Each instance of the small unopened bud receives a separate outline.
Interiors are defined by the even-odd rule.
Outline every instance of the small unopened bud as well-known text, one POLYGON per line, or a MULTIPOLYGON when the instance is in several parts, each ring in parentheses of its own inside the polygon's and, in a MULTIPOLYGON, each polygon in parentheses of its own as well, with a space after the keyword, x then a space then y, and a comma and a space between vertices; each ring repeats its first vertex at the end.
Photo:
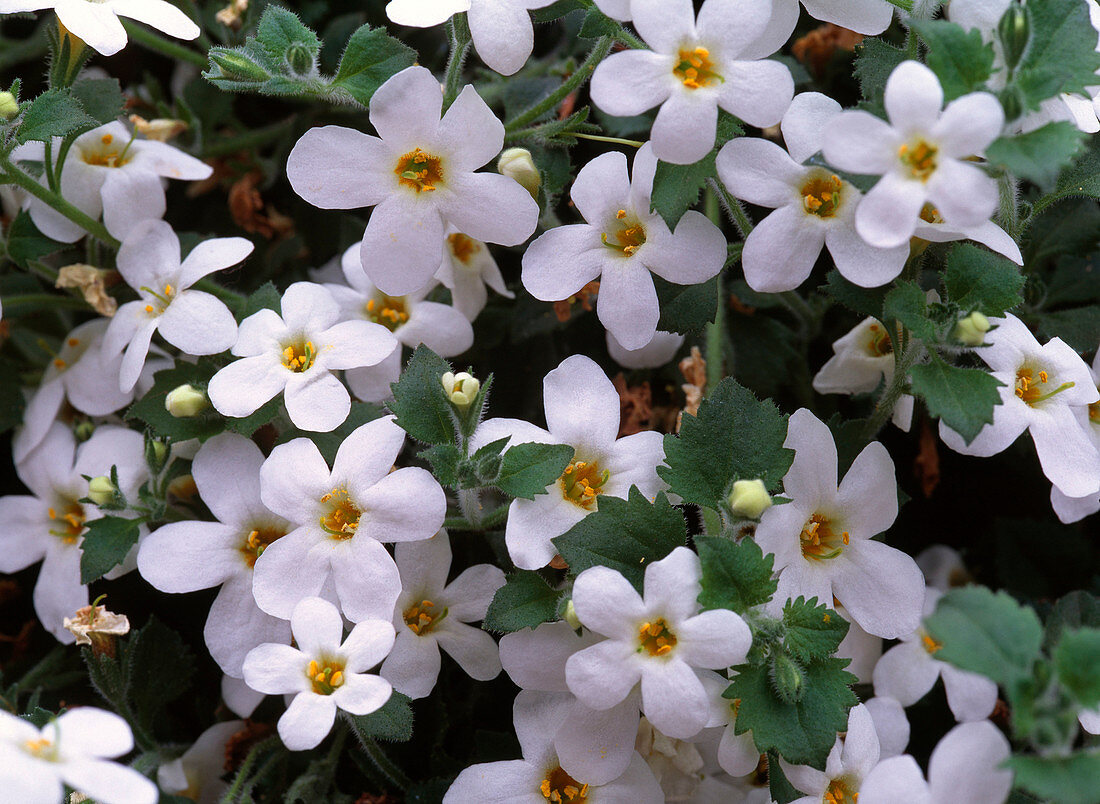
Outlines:
POLYGON ((774 690, 779 698, 786 703, 793 705, 801 699, 804 689, 805 673, 801 666, 781 649, 775 653, 772 660, 771 673, 774 690))
POLYGON ((19 109, 19 105, 14 95, 10 92, 5 91, 0 93, 0 119, 7 121, 12 120, 18 113, 19 109))
POLYGON ((96 429, 96 425, 91 421, 87 419, 82 419, 75 424, 73 429, 74 435, 80 444, 90 439, 96 429))
POLYGON ((96 505, 101 506, 107 505, 114 501, 118 490, 118 489, 108 476, 98 476, 90 479, 87 497, 93 501, 96 505))
POLYGON ((989 330, 991 325, 987 317, 979 312, 975 311, 968 316, 960 320, 956 326, 953 333, 955 339, 967 346, 974 347, 981 346, 984 342, 984 336, 989 330))
POLYGON ((574 604, 571 598, 566 603, 562 615, 564 620, 575 630, 579 630, 582 625, 576 613, 574 604))
POLYGON ((222 72, 224 78, 237 81, 254 82, 267 81, 270 77, 267 71, 246 57, 234 52, 226 50, 217 51, 211 50, 208 54, 210 59, 222 72))
POLYGON ((288 47, 285 53, 287 64, 296 75, 302 76, 306 76, 311 74, 315 68, 316 63, 314 54, 307 45, 299 43, 294 43, 288 47))
POLYGON ((749 519, 758 519, 763 512, 772 505, 772 500, 762 480, 758 479, 736 481, 728 497, 728 503, 732 513, 749 519))
POLYGON ((165 442, 157 440, 149 442, 152 460, 158 467, 162 467, 168 455, 169 448, 165 442))
POLYGON ((541 183, 541 175, 533 160, 531 153, 527 149, 515 147, 505 150, 499 158, 497 168, 500 173, 511 178, 526 189, 536 201, 541 183))
POLYGON ((1014 70, 1019 63, 1027 47, 1030 37, 1030 28, 1027 9, 1020 0, 1013 0, 1006 10, 998 25, 997 32, 1002 45, 1005 63, 1009 71, 1014 70))
POLYGON ((468 407, 477 396, 480 389, 480 384, 478 380, 467 372, 461 372, 457 374, 447 372, 442 375, 442 384, 449 399, 455 406, 464 409, 468 407))
POLYGON ((93 604, 77 610, 72 618, 63 618, 63 627, 71 632, 75 637, 75 643, 79 645, 89 645, 96 655, 115 656, 117 637, 127 634, 131 628, 128 619, 125 615, 116 614, 107 610, 105 606, 98 605, 101 596, 93 604))
POLYGON ((209 401, 207 395, 201 390, 189 384, 183 384, 170 391, 166 396, 165 405, 167 411, 176 418, 188 418, 193 417, 201 413, 209 407, 209 401))

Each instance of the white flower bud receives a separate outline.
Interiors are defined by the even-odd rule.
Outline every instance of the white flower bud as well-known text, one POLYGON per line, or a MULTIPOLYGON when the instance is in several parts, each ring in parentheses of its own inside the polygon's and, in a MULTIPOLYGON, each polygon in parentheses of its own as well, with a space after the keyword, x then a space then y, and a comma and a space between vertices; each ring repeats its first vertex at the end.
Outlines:
POLYGON ((956 339, 965 345, 972 347, 981 346, 984 342, 984 334, 990 330, 990 323, 987 317, 979 312, 975 311, 968 316, 960 320, 956 326, 953 334, 956 339))
POLYGON ((209 407, 209 401, 205 393, 189 384, 185 384, 175 388, 166 395, 165 406, 167 410, 174 417, 181 418, 194 417, 209 407))
POLYGON ((109 503, 113 501, 117 492, 117 488, 108 476, 98 476, 93 478, 89 482, 89 486, 87 497, 92 500, 95 504, 101 506, 109 503))
POLYGON ((506 149, 499 158, 497 168, 500 173, 511 178, 527 190, 536 201, 541 181, 541 175, 533 160, 531 153, 527 149, 515 147, 506 149))
POLYGON ((19 105, 12 92, 0 92, 0 119, 8 121, 13 120, 18 113, 19 105))
POLYGON ((441 381, 449 400, 456 406, 463 409, 469 406, 477 396, 480 389, 480 384, 478 380, 467 372, 461 372, 457 374, 447 372, 442 375, 441 381))
POLYGON ((757 519, 768 508, 772 505, 771 497, 762 480, 758 479, 735 481, 733 488, 728 497, 728 503, 732 513, 751 519, 757 519))
POLYGON ((582 624, 577 616, 572 598, 566 602, 563 614, 563 619, 575 630, 580 629, 582 624))

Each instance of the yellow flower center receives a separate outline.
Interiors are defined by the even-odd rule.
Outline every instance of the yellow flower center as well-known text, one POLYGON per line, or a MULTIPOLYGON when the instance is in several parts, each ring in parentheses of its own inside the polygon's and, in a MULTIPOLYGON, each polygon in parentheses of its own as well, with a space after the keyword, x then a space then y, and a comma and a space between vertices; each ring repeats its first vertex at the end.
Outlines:
POLYGON ((680 59, 673 69, 674 74, 680 79, 684 86, 693 90, 725 81, 714 69, 716 65, 711 61, 709 50, 701 45, 691 49, 681 48, 678 55, 680 59))
POLYGON ((930 224, 942 224, 944 220, 936 207, 926 202, 923 206, 919 217, 924 221, 930 224))
POLYGON ((640 625, 638 633, 639 651, 646 650, 650 656, 663 656, 669 653, 677 643, 676 637, 668 628, 663 618, 659 618, 651 622, 645 622, 640 625))
POLYGON ((911 178, 926 182, 934 172, 937 166, 938 149, 921 138, 913 142, 902 144, 898 149, 898 157, 907 169, 911 178))
POLYGON ((598 461, 574 461, 568 465, 559 479, 564 497, 571 502, 583 508, 590 510, 610 477, 610 472, 606 469, 601 471, 598 461))
POLYGON ((75 544, 84 530, 85 515, 82 506, 76 502, 70 502, 60 513, 52 507, 47 510, 49 519, 55 523, 57 527, 49 529, 49 533, 63 539, 66 544, 75 544))
POLYGON ((330 695, 344 683, 344 664, 341 660, 324 659, 321 661, 311 660, 308 667, 307 675, 312 684, 313 691, 318 694, 330 695))
POLYGON ((880 324, 871 324, 869 328, 869 338, 866 344, 866 349, 868 354, 873 357, 883 357, 892 353, 892 343, 888 334, 880 324))
POLYGON ((286 534, 284 529, 263 526, 259 526, 250 530, 239 548, 247 564, 250 568, 254 567, 256 561, 269 545, 286 534))
POLYGON ((441 161, 439 158, 418 149, 401 156, 394 171, 398 177, 399 183, 420 193, 437 190, 436 184, 443 180, 441 161))
POLYGON ((346 540, 353 537, 357 529, 362 512, 350 498, 346 488, 338 488, 331 491, 321 498, 321 502, 330 506, 329 512, 320 518, 320 527, 335 540, 346 540))
POLYGON ((313 364, 317 354, 317 349, 312 341, 304 341, 299 340, 286 345, 282 354, 282 364, 291 371, 297 373, 302 373, 309 369, 313 364))
POLYGON ((858 785, 851 780, 844 777, 840 777, 831 781, 822 798, 823 804, 857 804, 859 798, 858 785))
POLYGON ((98 144, 82 147, 80 156, 87 164, 111 168, 121 167, 131 161, 128 152, 133 140, 129 140, 121 149, 112 134, 106 133, 101 136, 98 144))
POLYGON ((814 513, 805 525, 800 535, 802 556, 816 560, 825 560, 832 559, 840 555, 844 546, 848 545, 850 540, 849 534, 846 530, 838 534, 834 531, 828 518, 823 515, 814 513))
POLYGON ((625 210, 621 209, 616 212, 616 222, 611 224, 612 232, 602 232, 601 239, 604 245, 620 253, 624 256, 632 256, 646 241, 646 234, 644 228, 634 215, 629 215, 625 210))
POLYGON ((559 766, 557 766, 548 772, 541 783, 539 789, 544 798, 553 804, 580 804, 587 800, 589 786, 577 781, 559 766))
POLYGON ((146 286, 141 286, 139 290, 144 291, 153 296, 157 303, 156 305, 150 304, 145 305, 144 310, 147 315, 158 315, 162 314, 171 302, 176 294, 176 289, 168 282, 160 293, 146 286))
POLYGON ((843 182, 837 175, 820 173, 812 176, 802 187, 800 191, 803 201, 803 207, 806 212, 822 218, 829 218, 835 215, 839 206, 843 187, 843 182))
POLYGON ((431 631, 448 614, 448 608, 438 610, 432 601, 425 599, 403 611, 403 618, 407 627, 418 635, 423 635, 431 631))
POLYGON ((1065 390, 1074 387, 1075 383, 1071 382, 1066 382, 1051 390, 1043 386, 1049 386, 1049 374, 1044 370, 1036 370, 1026 366, 1018 370, 1015 391, 1015 395, 1027 404, 1033 406, 1048 399, 1065 390))
POLYGON ((447 238, 447 242, 453 256, 463 264, 468 265, 473 256, 480 251, 482 247, 479 242, 461 233, 452 233, 447 238))
POLYGON ((55 752, 55 748, 52 742, 48 738, 42 738, 27 740, 24 743, 25 750, 36 757, 44 759, 50 759, 55 752))
POLYGON ((407 322, 410 316, 407 310, 406 297, 402 296, 395 297, 379 293, 373 298, 369 300, 365 306, 366 317, 371 321, 384 326, 392 332, 407 322))

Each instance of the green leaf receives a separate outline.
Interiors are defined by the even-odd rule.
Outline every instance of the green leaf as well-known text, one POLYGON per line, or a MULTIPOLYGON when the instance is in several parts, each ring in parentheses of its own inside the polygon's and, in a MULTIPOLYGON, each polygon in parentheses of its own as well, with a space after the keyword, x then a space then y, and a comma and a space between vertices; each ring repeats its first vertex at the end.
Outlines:
POLYGON ((313 442, 327 462, 332 465, 340 446, 355 429, 382 416, 384 412, 381 407, 372 403, 354 401, 347 417, 335 430, 324 432, 307 431, 292 426, 280 432, 275 445, 285 443, 296 438, 307 438, 313 442))
POLYGON ((392 742, 404 742, 411 739, 413 732, 413 713, 409 698, 404 694, 394 691, 383 707, 369 714, 358 716, 349 716, 349 720, 360 739, 374 739, 392 742))
POLYGON ((947 300, 957 305, 964 312, 978 311, 988 316, 998 317, 1022 303, 1022 290, 1026 279, 1016 264, 1004 257, 972 244, 960 244, 952 248, 947 258, 944 279, 947 300))
POLYGON ((587 12, 578 34, 579 38, 596 39, 603 36, 615 36, 621 31, 621 26, 595 8, 590 8, 587 12))
POLYGON ((1065 631, 1053 653, 1054 664, 1059 680, 1064 687, 1070 691, 1081 707, 1091 709, 1100 704, 1100 628, 1081 628, 1065 631))
POLYGON ((1033 131, 1016 136, 998 138, 987 147, 985 154, 990 164, 1004 169, 1021 179, 1030 181, 1045 189, 1053 188, 1062 170, 1071 163, 1080 148, 1085 134, 1068 121, 1060 121, 1047 124, 1033 131))
POLYGON ((1077 351, 1084 352, 1095 350, 1100 338, 1100 316, 1095 305, 1039 314, 1036 318, 1039 334, 1045 341, 1055 337, 1060 338, 1077 351))
POLYGON ((77 82, 72 86, 72 92, 74 96, 80 103, 85 113, 102 125, 111 122, 122 115, 124 101, 119 82, 116 78, 84 79, 77 82))
POLYGON ((391 386, 394 398, 389 407, 396 416, 396 421, 411 437, 429 444, 454 443, 455 434, 450 402, 447 398, 442 385, 442 375, 451 369, 451 365, 422 344, 415 351, 399 380, 391 386))
POLYGON ((770 490, 774 490, 791 465, 794 452, 783 447, 787 429, 787 418, 769 401, 761 401, 731 378, 725 378, 701 404, 697 416, 684 415, 679 436, 666 435, 664 441, 666 466, 659 466, 657 472, 684 501, 711 507, 722 505, 733 482, 740 479, 761 479, 770 490))
POLYGON ((415 51, 387 34, 385 29, 363 25, 352 34, 343 53, 333 84, 348 91, 360 104, 368 105, 371 98, 380 85, 393 75, 415 63, 417 56, 415 51))
POLYGON ((959 25, 942 20, 914 20, 912 26, 928 46, 927 64, 938 77, 943 88, 945 102, 976 90, 983 89, 991 74, 994 58, 992 44, 983 42, 981 34, 977 29, 965 30, 959 25))
POLYGON ((948 591, 940 600, 935 611, 924 622, 930 636, 943 646, 936 654, 936 658, 966 670, 984 675, 1006 686, 1018 679, 1029 676, 1034 662, 1038 656, 1042 639, 1042 627, 1034 611, 1018 603, 1005 592, 994 592, 984 587, 969 586, 948 591))
POLYGON ((660 304, 660 318, 657 326, 658 330, 688 335, 701 333, 707 324, 713 321, 718 301, 718 277, 695 285, 676 285, 654 275, 654 280, 660 304))
POLYGON ((63 136, 76 131, 95 127, 97 121, 85 112, 79 101, 68 88, 48 90, 34 99, 26 110, 16 136, 17 142, 40 141, 46 142, 57 136, 63 136))
POLYGON ((889 44, 879 38, 868 37, 857 47, 853 71, 859 82, 863 98, 870 103, 871 107, 881 107, 886 82, 893 71, 906 57, 905 51, 889 44))
POLYGON ((178 633, 151 615, 147 624, 131 635, 126 655, 129 696, 138 720, 151 730, 157 715, 168 703, 182 696, 188 689, 195 670, 195 660, 192 651, 178 633))
POLYGON ((936 334, 933 322, 929 319, 925 292, 914 282, 905 282, 896 286, 889 291, 884 299, 883 316, 889 326, 890 321, 897 321, 910 330, 915 338, 930 339, 936 334))
POLYGON ((756 747, 760 752, 775 751, 789 762, 823 769, 828 755, 835 742, 837 733, 846 729, 848 710, 859 701, 849 687, 857 678, 844 669, 850 660, 831 658, 810 662, 804 667, 805 679, 801 698, 797 703, 789 704, 781 701, 770 680, 768 666, 740 665, 723 697, 740 700, 735 726, 735 734, 741 734, 751 730, 756 747))
POLYGON ((1094 72, 1100 68, 1100 56, 1096 52, 1096 36, 1091 24, 1087 4, 1078 0, 1045 0, 1027 4, 1031 35, 1028 45, 1018 66, 1013 84, 1019 89, 1028 108, 1037 109, 1040 102, 1064 92, 1085 93, 1085 86, 1095 82, 1094 72))
POLYGON ((537 572, 520 570, 508 576, 505 585, 496 591, 483 620, 482 627, 488 631, 508 633, 537 626, 557 619, 557 606, 562 593, 550 587, 537 572))
POLYGON ((1025 789, 1047 801, 1063 804, 1090 804, 1097 800, 1097 781, 1100 777, 1100 750, 1078 752, 1066 757, 1045 757, 1021 755, 1012 756, 1005 763, 1015 773, 1014 784, 1025 789))
POLYGON ((774 556, 770 554, 765 556, 758 544, 750 538, 744 538, 739 544, 722 537, 696 535, 694 541, 702 567, 701 590, 698 600, 703 609, 729 609, 740 613, 770 600, 777 588, 777 580, 772 578, 774 556))
POLYGON ((6 247, 8 256, 22 269, 27 270, 29 262, 62 249, 64 246, 43 235, 34 224, 29 214, 24 210, 20 210, 8 228, 8 235, 6 247))
POLYGON ((319 53, 321 45, 316 33, 302 23, 298 16, 289 10, 276 5, 268 5, 264 10, 257 30, 256 39, 271 57, 278 62, 285 60, 288 49, 293 45, 303 45, 315 56, 319 53))
POLYGON ((243 320, 260 311, 266 309, 281 313, 281 296, 277 288, 272 282, 268 281, 246 298, 238 313, 238 317, 243 320))
POLYGON ((782 619, 787 631, 784 641, 784 648, 799 661, 808 662, 815 659, 824 659, 834 654, 849 630, 849 623, 825 604, 815 605, 816 597, 807 601, 800 595, 796 600, 788 601, 784 606, 782 619))
POLYGON ((703 159, 693 164, 683 165, 658 162, 653 185, 652 206, 665 220, 670 229, 674 230, 683 214, 698 202, 700 193, 708 179, 716 176, 715 160, 718 150, 730 139, 744 132, 740 123, 723 110, 718 119, 716 147, 703 159))
POLYGON ((842 277, 838 270, 833 269, 827 274, 826 288, 829 294, 837 301, 846 307, 864 316, 872 317, 881 320, 883 316, 883 309, 886 295, 889 289, 888 285, 876 288, 863 288, 855 285, 842 277))
POLYGON ((1095 199, 1100 198, 1100 143, 1093 141, 1078 159, 1069 167, 1060 176, 1053 194, 1055 199, 1060 199, 1073 196, 1083 196, 1095 199))
POLYGON ((537 495, 547 493, 549 487, 557 481, 573 458, 574 450, 571 446, 560 444, 523 443, 509 448, 504 453, 499 474, 492 483, 510 496, 526 499, 532 499, 537 495))
POLYGON ((432 473, 441 484, 457 488, 459 481, 459 467, 464 458, 460 450, 452 444, 439 444, 419 452, 419 456, 429 462, 432 468, 432 473))
POLYGON ((923 398, 931 414, 942 419, 946 425, 958 432, 968 444, 975 438, 984 425, 993 422, 994 407, 1002 402, 996 389, 1004 384, 990 374, 980 369, 955 367, 934 356, 931 363, 913 367, 910 373, 913 393, 923 398))
POLYGON ((598 498, 598 510, 586 516, 565 534, 552 540, 574 575, 594 566, 605 566, 618 571, 640 591, 646 565, 666 557, 674 548, 685 545, 687 532, 682 512, 670 504, 664 493, 659 493, 652 503, 635 486, 631 486, 628 500, 602 495, 598 498))
POLYGON ((787 804, 803 797, 801 792, 794 787, 787 778, 779 761, 779 757, 775 750, 767 753, 767 772, 769 792, 772 801, 778 804, 787 804))
POLYGON ((98 579, 123 561, 129 551, 139 540, 141 520, 112 516, 106 516, 89 522, 81 544, 81 583, 86 584, 98 579))
POLYGON ((1047 619, 1045 627, 1044 647, 1048 649, 1059 642, 1063 630, 1085 627, 1100 628, 1100 598, 1084 590, 1079 590, 1070 593, 1058 600, 1047 619))

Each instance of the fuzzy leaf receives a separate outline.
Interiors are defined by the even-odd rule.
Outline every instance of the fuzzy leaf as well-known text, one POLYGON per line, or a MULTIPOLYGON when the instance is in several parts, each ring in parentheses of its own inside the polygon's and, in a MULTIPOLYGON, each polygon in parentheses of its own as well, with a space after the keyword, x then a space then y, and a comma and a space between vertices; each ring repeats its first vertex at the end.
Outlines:
POLYGON ((876 288, 863 288, 855 285, 842 277, 836 269, 830 271, 827 277, 826 289, 833 298, 849 309, 862 315, 879 319, 883 318, 883 308, 886 295, 889 289, 889 285, 876 288))
POLYGON ((935 356, 931 363, 912 367, 910 374, 913 392, 923 398, 931 414, 942 419, 946 424, 960 434, 968 443, 974 439, 983 426, 993 421, 994 407, 1002 403, 996 389, 1004 384, 983 370, 951 366, 935 356))
POLYGON ((971 244, 961 244, 954 247, 948 255, 944 281, 948 301, 956 303, 963 312, 978 311, 988 316, 998 317, 1022 303, 1021 293, 1025 280, 1019 267, 1007 258, 971 244))
POLYGON ((849 623, 826 605, 816 605, 816 598, 812 598, 808 601, 800 595, 796 600, 789 600, 784 606, 782 619, 787 631, 784 641, 784 648, 799 661, 808 662, 815 659, 823 659, 834 654, 849 630, 849 623))
POLYGON ((1065 121, 1049 123, 1033 131, 1016 136, 999 138, 989 145, 986 151, 986 158, 992 165, 1001 167, 1021 179, 1030 181, 1047 190, 1054 186, 1062 170, 1071 163, 1079 150, 1085 135, 1072 123, 1065 121))
POLYGON ((188 689, 195 670, 195 659, 191 650, 178 633, 152 616, 146 625, 131 636, 126 656, 129 696, 138 719, 150 729, 158 714, 166 704, 182 696, 188 689))
POLYGON ((701 561, 702 573, 699 602, 704 610, 724 608, 743 614, 748 608, 768 602, 776 590, 777 582, 772 576, 774 555, 764 555, 758 544, 750 538, 743 539, 739 544, 723 537, 705 536, 695 536, 694 541, 701 561))
POLYGON ((883 316, 887 323, 897 321, 910 330, 915 337, 922 339, 932 338, 935 333, 933 322, 929 319, 925 292, 914 282, 905 282, 894 287, 887 294, 884 301, 883 316))
POLYGON ((138 542, 141 520, 112 516, 106 516, 89 522, 81 544, 81 583, 86 584, 98 579, 123 561, 131 548, 138 542))
POLYGON ((395 690, 384 705, 376 711, 366 715, 348 717, 356 734, 361 740, 365 738, 382 740, 389 742, 405 742, 411 739, 413 732, 413 713, 409 698, 395 690))
POLYGON ((1095 306, 1089 306, 1044 313, 1036 316, 1039 334, 1045 341, 1058 336, 1076 351, 1086 352, 1094 350, 1100 339, 1100 317, 1095 306))
POLYGON ((1100 751, 1079 751, 1066 757, 1045 757, 1025 755, 1012 756, 1005 763, 1015 774, 1014 784, 1038 796, 1044 801, 1057 802, 1079 802, 1083 804, 1096 800, 1097 782, 1100 777, 1100 751))
POLYGON ((48 141, 52 138, 95 127, 98 122, 85 112, 80 102, 68 88, 48 90, 34 99, 26 110, 16 135, 17 142, 24 143, 30 141, 48 141))
POLYGON ((363 25, 351 35, 341 59, 333 84, 346 90, 361 104, 368 105, 373 93, 391 76, 415 63, 417 53, 398 40, 387 35, 384 29, 363 25))
POLYGON ((707 324, 713 321, 715 315, 718 297, 718 277, 699 284, 686 286, 673 284, 655 275, 654 280, 660 304, 660 318, 657 325, 658 330, 683 334, 694 334, 702 332, 707 324))
POLYGON ((1080 628, 1065 631, 1053 653, 1054 666, 1061 684, 1072 693, 1080 707, 1091 709, 1100 704, 1100 628, 1080 628))
POLYGON ((112 78, 104 79, 84 79, 77 82, 72 86, 72 93, 80 103, 85 113, 99 123, 104 124, 114 121, 123 113, 123 97, 118 79, 112 78))
POLYGON ((1100 598, 1084 590, 1079 590, 1070 593, 1058 600, 1047 619, 1045 627, 1044 647, 1049 648, 1057 643, 1061 637, 1063 630, 1083 627, 1100 628, 1100 598))
POLYGON ((855 76, 858 80, 863 98, 870 103, 872 107, 881 107, 886 82, 893 71, 906 57, 905 51, 891 45, 879 38, 867 37, 856 49, 856 57, 853 70, 855 76))
POLYGON ((504 452, 499 474, 492 483, 510 496, 526 499, 532 499, 537 495, 547 493, 549 488, 562 474, 573 457, 574 449, 567 445, 557 445, 533 443, 523 443, 512 447, 504 452))
POLYGON ((941 20, 922 20, 913 22, 913 26, 929 48, 927 63, 939 79, 944 91, 945 102, 973 91, 983 89, 991 74, 994 58, 993 45, 983 42, 980 31, 973 29, 967 31, 957 24, 941 20))
POLYGON ((1013 85, 1019 89, 1028 108, 1037 108, 1040 102, 1064 92, 1084 92, 1086 86, 1095 82, 1094 72, 1100 67, 1100 56, 1096 52, 1096 36, 1091 24, 1087 4, 1076 0, 1046 0, 1026 4, 1030 27, 1030 39, 1016 72, 1013 85))
POLYGON ((272 282, 268 281, 247 297, 238 312, 238 316, 242 321, 261 310, 268 309, 281 314, 281 296, 278 290, 272 282))
POLYGON ((8 228, 6 249, 8 256, 21 268, 28 269, 28 262, 60 250, 64 246, 47 237, 39 231, 26 211, 20 210, 8 228))
POLYGON ((449 364, 425 346, 421 345, 415 351, 399 380, 391 385, 394 399, 388 406, 396 416, 397 423, 411 436, 420 441, 431 444, 454 443, 455 433, 450 403, 442 386, 442 375, 452 369, 449 364))
POLYGON ((508 576, 505 585, 497 590, 483 620, 482 627, 488 631, 508 633, 527 628, 533 628, 542 623, 557 620, 556 611, 561 592, 550 587, 537 572, 520 570, 508 576))
POLYGON ((287 50, 293 45, 303 45, 315 56, 320 50, 320 42, 315 32, 303 24, 297 15, 285 8, 273 4, 265 6, 256 34, 256 39, 275 62, 285 60, 287 50))

